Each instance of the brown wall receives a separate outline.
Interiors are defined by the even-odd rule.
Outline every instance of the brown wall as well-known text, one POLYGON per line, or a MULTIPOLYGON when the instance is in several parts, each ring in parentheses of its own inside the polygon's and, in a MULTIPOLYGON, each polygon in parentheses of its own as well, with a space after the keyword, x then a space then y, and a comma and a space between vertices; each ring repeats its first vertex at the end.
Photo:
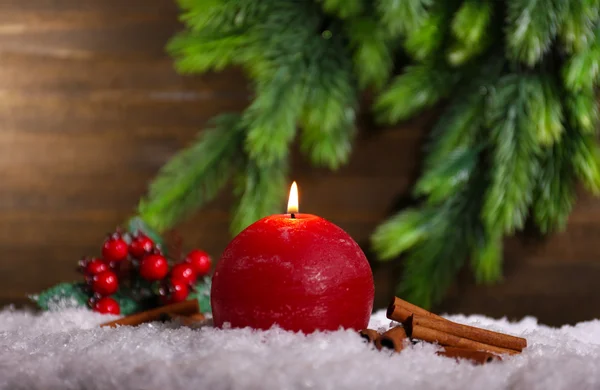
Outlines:
MULTIPOLYGON (((79 276, 73 271, 77 260, 83 254, 97 254, 104 234, 126 219, 132 212, 147 183, 167 159, 193 139, 209 118, 220 112, 244 108, 248 98, 244 79, 236 72, 193 78, 177 76, 162 48, 169 37, 179 28, 173 0, 15 0, 0 2, 0 303, 23 302, 24 295, 79 276)), ((541 243, 512 240, 507 243, 505 283, 494 287, 474 287, 467 272, 439 309, 467 313, 475 312, 517 318, 529 314, 553 325, 600 316, 600 266, 596 234, 600 233, 600 203, 584 196, 572 218, 568 232, 541 243)), ((301 184, 303 209, 323 216, 342 226, 361 243, 366 243, 369 234, 407 192, 418 171, 419 151, 426 130, 435 116, 431 114, 395 129, 361 132, 351 163, 336 173, 310 168, 296 155, 293 176, 301 184)), ((187 246, 202 247, 217 257, 227 243, 230 196, 226 193, 181 227, 187 246)), ((378 294, 377 304, 381 306, 393 292, 392 280, 398 266, 374 264, 378 294)))

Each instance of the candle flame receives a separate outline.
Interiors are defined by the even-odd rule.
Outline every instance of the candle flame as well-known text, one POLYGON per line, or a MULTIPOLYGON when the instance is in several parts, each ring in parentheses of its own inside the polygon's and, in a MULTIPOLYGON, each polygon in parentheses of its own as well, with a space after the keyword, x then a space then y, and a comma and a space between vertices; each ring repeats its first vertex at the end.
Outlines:
POLYGON ((291 186, 289 196, 288 204, 287 208, 287 212, 291 214, 298 213, 299 209, 298 190, 296 182, 294 181, 291 186))

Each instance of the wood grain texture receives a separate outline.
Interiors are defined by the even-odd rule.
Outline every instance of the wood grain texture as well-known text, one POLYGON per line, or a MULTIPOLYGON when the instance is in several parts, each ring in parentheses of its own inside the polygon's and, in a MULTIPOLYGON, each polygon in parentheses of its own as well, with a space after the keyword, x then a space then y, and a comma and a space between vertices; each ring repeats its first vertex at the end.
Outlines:
MULTIPOLYGON (((98 254, 104 235, 131 215, 149 180, 172 155, 190 143, 211 117, 225 111, 238 111, 247 105, 250 95, 246 81, 238 69, 194 78, 177 75, 163 50, 168 38, 179 29, 176 6, 173 0, 10 0, 0 2, 0 251, 0 304, 25 302, 26 296, 56 283, 77 278, 74 268, 79 256, 98 254)), ((506 241, 505 283, 494 286, 475 286, 469 273, 465 271, 439 310, 518 318, 530 314, 549 324, 571 323, 599 316, 600 247, 595 244, 600 230, 600 202, 583 193, 566 232, 541 240, 517 238, 506 241)), ((368 113, 363 113, 362 125, 351 162, 336 172, 311 168, 295 150, 292 175, 302 187, 301 208, 323 216, 344 227, 364 248, 371 259, 367 238, 378 223, 405 202, 419 170, 422 143, 437 114, 433 111, 394 129, 375 129, 369 122, 368 113)), ((228 191, 179 227, 187 247, 203 247, 217 258, 229 240, 228 221, 233 198, 228 191)), ((383 307, 394 293, 393 281, 401 272, 401 262, 372 263, 377 289, 376 307, 383 307)))

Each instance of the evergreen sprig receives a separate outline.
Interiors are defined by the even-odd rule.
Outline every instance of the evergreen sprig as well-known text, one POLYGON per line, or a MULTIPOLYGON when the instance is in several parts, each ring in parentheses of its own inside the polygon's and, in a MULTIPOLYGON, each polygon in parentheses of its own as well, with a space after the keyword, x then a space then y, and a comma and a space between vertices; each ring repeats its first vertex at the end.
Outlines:
POLYGON ((253 89, 253 99, 243 112, 218 119, 213 129, 203 131, 196 142, 169 161, 152 184, 148 196, 139 203, 139 214, 152 229, 166 230, 216 195, 231 177, 237 198, 231 229, 234 234, 260 217, 279 210, 285 193, 290 151, 296 144, 313 165, 336 169, 349 160, 356 131, 356 119, 361 93, 376 94, 372 108, 380 124, 395 124, 439 103, 448 103, 426 142, 423 171, 413 190, 416 204, 383 222, 372 235, 375 252, 386 261, 403 255, 406 271, 398 291, 415 303, 430 307, 441 299, 460 268, 469 263, 478 282, 487 283, 501 280, 503 237, 520 231, 529 218, 544 234, 564 228, 575 199, 578 181, 595 194, 600 193, 600 153, 596 139, 599 116, 595 91, 600 78, 600 0, 379 0, 372 2, 361 0, 206 0, 179 0, 184 30, 172 39, 168 48, 180 73, 200 73, 238 66, 246 72, 253 89))

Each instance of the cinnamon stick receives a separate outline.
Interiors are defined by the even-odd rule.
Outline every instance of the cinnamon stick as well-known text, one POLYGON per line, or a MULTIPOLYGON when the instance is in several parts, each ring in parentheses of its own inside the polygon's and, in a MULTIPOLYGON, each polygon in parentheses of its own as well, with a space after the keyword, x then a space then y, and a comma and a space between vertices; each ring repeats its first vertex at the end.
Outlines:
POLYGON ((376 345, 377 349, 387 348, 392 349, 396 352, 401 352, 404 346, 403 341, 407 339, 407 335, 405 329, 401 326, 396 326, 387 331, 379 336, 376 341, 376 345))
POLYGON ((475 364, 483 364, 488 363, 495 360, 502 360, 500 356, 484 351, 473 350, 462 348, 454 347, 450 347, 446 346, 443 350, 436 353, 438 355, 457 359, 455 360, 464 359, 469 360, 475 364))
POLYGON ((365 339, 366 342, 371 343, 375 343, 375 342, 379 336, 379 334, 376 330, 370 329, 364 329, 359 332, 359 333, 362 338, 365 339))
POLYGON ((439 344, 445 346, 459 347, 473 350, 477 350, 500 354, 518 354, 519 351, 514 350, 491 345, 468 339, 468 338, 459 337, 445 332, 425 327, 414 323, 415 316, 413 316, 413 322, 411 332, 411 337, 417 339, 439 344))
POLYGON ((154 309, 127 316, 117 320, 105 323, 100 325, 102 327, 115 327, 119 325, 124 326, 136 326, 147 322, 158 321, 163 317, 170 314, 189 315, 199 313, 199 305, 197 300, 194 299, 167 305, 154 309))
POLYGON ((431 317, 426 317, 415 315, 412 320, 412 326, 419 326, 440 331, 459 337, 468 339, 486 344, 516 351, 520 351, 528 345, 526 339, 488 330, 466 325, 456 323, 445 319, 441 320, 431 317))
POLYGON ((186 326, 190 326, 204 321, 205 320, 205 316, 201 313, 194 313, 196 314, 189 315, 169 314, 170 319, 179 321, 182 325, 186 326))
POLYGON ((393 300, 390 304, 387 311, 387 317, 392 320, 399 322, 405 322, 411 314, 416 314, 425 317, 430 317, 442 320, 444 318, 437 315, 395 296, 393 300))

